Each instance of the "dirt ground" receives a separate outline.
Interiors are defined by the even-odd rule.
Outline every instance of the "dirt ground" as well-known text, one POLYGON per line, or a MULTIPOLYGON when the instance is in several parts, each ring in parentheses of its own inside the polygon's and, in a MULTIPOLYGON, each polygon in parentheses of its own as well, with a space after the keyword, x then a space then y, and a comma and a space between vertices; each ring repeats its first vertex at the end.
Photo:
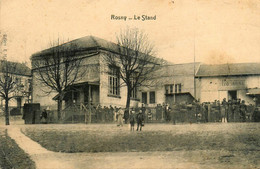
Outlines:
MULTIPOLYGON (((212 137, 212 140, 216 139, 216 142, 209 143, 208 147, 213 146, 219 142, 218 138, 222 138, 227 134, 227 138, 232 132, 232 137, 228 139, 223 140, 223 148, 217 149, 202 149, 198 148, 186 149, 179 148, 172 151, 159 151, 137 152, 109 152, 87 153, 63 153, 48 151, 44 148, 30 154, 32 156, 36 163, 37 168, 73 168, 77 169, 86 168, 125 168, 150 168, 148 169, 167 168, 233 168, 231 169, 244 168, 248 169, 255 168, 260 168, 260 144, 259 139, 260 123, 232 123, 228 124, 218 123, 211 123, 207 124, 180 124, 176 125, 168 124, 146 124, 142 133, 149 133, 150 131, 163 132, 169 132, 177 134, 184 134, 190 136, 198 134, 204 137, 212 137), (241 133, 247 133, 251 136, 255 135, 255 137, 245 137, 245 134, 241 139, 241 133), (229 144, 232 147, 239 147, 236 149, 228 149, 229 144), (240 140, 247 141, 242 144, 240 140), (250 147, 251 141, 255 143, 250 147), (221 137, 217 135, 222 135, 221 137)), ((84 131, 105 134, 108 136, 114 135, 117 133, 123 133, 126 135, 133 135, 129 130, 129 126, 118 127, 114 124, 93 124, 89 125, 81 124, 69 124, 65 125, 61 124, 33 125, 22 125, 18 122, 15 126, 23 130, 30 129, 35 131, 40 130, 60 132, 65 131, 73 132, 84 131)), ((190 143, 185 142, 184 144, 193 147, 196 142, 193 141, 190 143)), ((34 146, 31 145, 26 147, 31 150, 34 146)), ((138 134, 135 130, 134 134, 138 134)))

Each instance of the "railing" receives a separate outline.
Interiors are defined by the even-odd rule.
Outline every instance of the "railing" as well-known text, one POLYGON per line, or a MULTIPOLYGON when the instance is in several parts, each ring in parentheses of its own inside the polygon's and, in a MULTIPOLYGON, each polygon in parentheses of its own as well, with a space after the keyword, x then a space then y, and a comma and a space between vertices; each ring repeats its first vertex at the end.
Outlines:
POLYGON ((65 121, 69 122, 70 120, 73 123, 77 121, 80 122, 91 123, 91 118, 95 113, 95 109, 96 111, 97 104, 89 104, 85 103, 74 104, 74 103, 66 106, 66 108, 62 110, 62 120, 65 121))

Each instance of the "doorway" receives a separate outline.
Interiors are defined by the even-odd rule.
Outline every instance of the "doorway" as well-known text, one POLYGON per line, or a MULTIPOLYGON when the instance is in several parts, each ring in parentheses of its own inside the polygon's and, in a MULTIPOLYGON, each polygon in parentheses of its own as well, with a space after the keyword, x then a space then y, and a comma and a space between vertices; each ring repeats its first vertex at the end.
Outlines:
POLYGON ((236 90, 234 91, 228 91, 228 100, 236 100, 237 98, 237 91, 236 90))

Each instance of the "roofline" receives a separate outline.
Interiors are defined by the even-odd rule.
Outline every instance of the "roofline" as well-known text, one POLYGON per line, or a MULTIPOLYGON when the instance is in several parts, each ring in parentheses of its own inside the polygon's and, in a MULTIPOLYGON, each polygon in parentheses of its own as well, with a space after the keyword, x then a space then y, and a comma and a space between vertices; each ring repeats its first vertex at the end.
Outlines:
MULTIPOLYGON (((172 66, 181 65, 194 64, 194 62, 190 62, 188 63, 181 63, 175 64, 175 63, 167 65, 163 65, 166 66, 172 66)), ((195 62, 195 64, 197 64, 201 65, 201 62, 195 62)))
MULTIPOLYGON (((24 76, 31 77, 33 75, 29 74, 31 75, 26 74, 22 74, 16 73, 8 72, 10 74, 18 76, 24 76)), ((1 72, 0 70, 0 75, 2 73, 6 73, 6 72, 1 72)))
POLYGON ((242 76, 250 76, 248 75, 253 76, 260 76, 260 74, 236 74, 234 75, 204 75, 206 76, 200 75, 196 75, 195 78, 200 78, 205 77, 203 78, 208 77, 227 77, 242 76))
POLYGON ((241 64, 260 64, 260 62, 241 62, 237 63, 229 63, 215 64, 207 64, 203 63, 202 65, 213 66, 228 65, 232 65, 241 64))

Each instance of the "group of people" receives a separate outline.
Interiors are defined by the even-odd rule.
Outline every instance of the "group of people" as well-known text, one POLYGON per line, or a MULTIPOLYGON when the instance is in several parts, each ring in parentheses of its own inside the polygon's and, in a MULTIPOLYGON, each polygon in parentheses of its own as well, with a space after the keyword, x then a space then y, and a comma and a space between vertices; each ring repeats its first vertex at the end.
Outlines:
POLYGON ((176 122, 250 122, 259 121, 258 119, 259 113, 256 105, 250 104, 251 105, 246 105, 245 101, 238 98, 238 99, 229 100, 227 101, 225 97, 222 101, 216 100, 213 102, 209 102, 199 103, 199 101, 194 100, 194 103, 183 103, 170 105, 166 104, 161 105, 157 105, 155 114, 156 116, 156 120, 164 119, 167 123, 172 121, 175 125, 176 122))
POLYGON ((134 131, 135 129, 134 130, 135 123, 137 123, 137 127, 136 131, 142 131, 142 127, 144 126, 144 115, 142 109, 140 109, 138 113, 137 112, 136 114, 134 109, 131 109, 131 111, 129 111, 126 109, 125 108, 125 112, 120 106, 116 112, 115 112, 117 124, 117 126, 123 126, 123 120, 127 124, 129 120, 130 126, 130 131, 134 131), (129 112, 129 116, 128 114, 129 112))
POLYGON ((216 100, 212 103, 208 103, 208 102, 202 104, 196 107, 198 107, 203 111, 207 112, 206 113, 204 113, 205 122, 209 122, 211 117, 209 117, 209 113, 208 112, 214 112, 214 116, 215 122, 241 122, 252 121, 254 111, 253 107, 255 106, 251 105, 246 105, 244 100, 238 99, 229 100, 227 101, 225 97, 222 101, 216 100), (253 109, 248 109, 251 108, 253 109))

